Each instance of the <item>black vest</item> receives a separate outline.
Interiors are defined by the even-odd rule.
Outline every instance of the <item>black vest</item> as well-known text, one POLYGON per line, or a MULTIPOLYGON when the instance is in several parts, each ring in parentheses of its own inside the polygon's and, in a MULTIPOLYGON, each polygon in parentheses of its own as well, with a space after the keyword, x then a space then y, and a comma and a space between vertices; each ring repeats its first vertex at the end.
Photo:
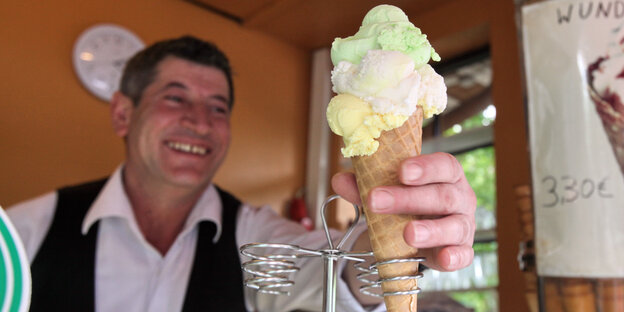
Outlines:
MULTIPOLYGON (((55 215, 47 235, 31 265, 32 282, 32 295, 30 311, 95 311, 95 259, 98 228, 98 223, 94 224, 86 235, 82 235, 81 226, 88 210, 107 180, 101 180, 87 184, 59 189, 55 215)), ((235 236, 236 215, 241 203, 234 197, 226 192, 218 189, 223 206, 221 237, 217 243, 213 243, 213 238, 216 232, 216 224, 210 221, 199 222, 199 232, 194 260, 182 311, 245 311, 241 266, 235 236)))

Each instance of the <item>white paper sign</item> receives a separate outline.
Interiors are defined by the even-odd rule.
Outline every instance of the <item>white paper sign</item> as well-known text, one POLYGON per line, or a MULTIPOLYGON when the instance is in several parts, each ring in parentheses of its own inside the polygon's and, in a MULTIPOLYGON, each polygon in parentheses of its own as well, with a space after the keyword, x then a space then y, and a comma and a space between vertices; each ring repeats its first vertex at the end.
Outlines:
POLYGON ((571 277, 624 277, 624 177, 619 162, 624 166, 624 128, 620 129, 619 122, 624 118, 616 110, 624 107, 618 99, 618 91, 624 93, 624 58, 622 51, 624 40, 624 1, 561 0, 536 3, 522 8, 522 28, 528 102, 529 127, 536 234, 536 258, 538 274, 542 276, 571 277), (594 101, 590 95, 592 88, 596 89, 594 101), (621 151, 621 162, 615 156, 621 151), (614 143, 610 143, 609 131, 614 143))

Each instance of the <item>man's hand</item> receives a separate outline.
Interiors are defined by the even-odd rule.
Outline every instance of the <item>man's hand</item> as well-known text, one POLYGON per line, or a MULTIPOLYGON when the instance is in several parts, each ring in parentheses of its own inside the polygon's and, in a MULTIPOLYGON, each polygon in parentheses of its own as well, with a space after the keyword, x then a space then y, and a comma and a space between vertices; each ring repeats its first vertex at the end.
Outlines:
MULTIPOLYGON (((372 212, 387 214, 406 214, 417 215, 421 219, 412 221, 406 226, 403 235, 406 242, 419 250, 419 256, 426 257, 425 265, 438 271, 452 271, 464 268, 471 264, 474 255, 472 247, 474 237, 476 200, 475 194, 466 179, 462 167, 452 155, 444 153, 435 153, 409 158, 402 162, 399 175, 402 185, 377 187, 370 192, 367 201, 372 212)), ((354 175, 350 173, 338 173, 332 179, 332 188, 345 199, 357 205, 361 204, 354 175)))

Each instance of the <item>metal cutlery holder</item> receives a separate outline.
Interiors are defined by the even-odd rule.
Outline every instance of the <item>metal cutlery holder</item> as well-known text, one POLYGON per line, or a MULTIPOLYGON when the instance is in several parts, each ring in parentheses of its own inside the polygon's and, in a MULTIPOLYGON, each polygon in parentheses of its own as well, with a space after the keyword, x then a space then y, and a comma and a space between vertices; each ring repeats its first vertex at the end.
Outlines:
POLYGON ((420 288, 408 291, 384 292, 380 291, 382 282, 413 279, 419 279, 423 277, 422 272, 409 276, 401 276, 384 279, 374 278, 378 273, 378 266, 400 263, 425 261, 423 257, 403 259, 396 259, 365 265, 366 258, 373 257, 373 252, 349 252, 342 250, 342 247, 354 230, 360 218, 360 209, 354 205, 355 219, 340 241, 335 247, 330 235, 325 215, 328 204, 341 196, 333 195, 325 200, 321 207, 322 224, 328 241, 328 248, 321 250, 313 250, 290 244, 258 243, 246 244, 240 248, 240 253, 252 259, 242 264, 242 270, 252 276, 244 281, 245 286, 255 289, 260 292, 277 295, 287 295, 291 293, 283 289, 295 284, 289 277, 299 271, 295 261, 300 258, 313 257, 320 257, 324 263, 323 312, 334 312, 336 308, 337 262, 342 259, 355 261, 354 267, 360 272, 356 278, 366 284, 360 288, 360 292, 369 295, 379 297, 399 295, 411 295, 420 293, 420 288), (279 250, 279 253, 261 254, 253 252, 262 249, 279 250))

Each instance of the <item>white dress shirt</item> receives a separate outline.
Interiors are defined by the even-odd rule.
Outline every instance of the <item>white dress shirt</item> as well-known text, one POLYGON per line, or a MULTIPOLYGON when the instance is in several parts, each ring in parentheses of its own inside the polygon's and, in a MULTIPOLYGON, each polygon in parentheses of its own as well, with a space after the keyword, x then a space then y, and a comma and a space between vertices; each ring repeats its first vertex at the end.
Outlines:
MULTIPOLYGON (((160 312, 181 311, 193 261, 198 231, 198 221, 209 220, 215 222, 218 228, 215 240, 221 236, 221 201, 214 185, 207 188, 190 214, 182 230, 164 257, 147 242, 139 229, 123 186, 120 166, 110 178, 88 211, 81 228, 84 235, 96 221, 100 222, 96 253, 96 278, 95 289, 96 311, 160 312)), ((288 243, 312 249, 324 248, 327 243, 323 231, 307 232, 304 228, 279 216, 268 206, 257 208, 244 204, 239 210, 236 227, 236 239, 238 246, 253 242, 288 243)), ((245 288, 245 300, 248 311, 290 311, 295 310, 322 311, 323 261, 319 258, 308 258, 296 261, 301 270, 293 275, 295 285, 288 288, 291 296, 259 294, 250 289, 245 288)), ((52 223, 58 195, 55 191, 16 205, 6 211, 20 235, 31 263, 52 223)), ((365 311, 354 298, 344 281, 340 279, 337 286, 337 311, 365 311)), ((353 234, 352 238, 357 237, 365 228, 360 226, 353 234)), ((242 263, 250 259, 239 254, 242 263)))

